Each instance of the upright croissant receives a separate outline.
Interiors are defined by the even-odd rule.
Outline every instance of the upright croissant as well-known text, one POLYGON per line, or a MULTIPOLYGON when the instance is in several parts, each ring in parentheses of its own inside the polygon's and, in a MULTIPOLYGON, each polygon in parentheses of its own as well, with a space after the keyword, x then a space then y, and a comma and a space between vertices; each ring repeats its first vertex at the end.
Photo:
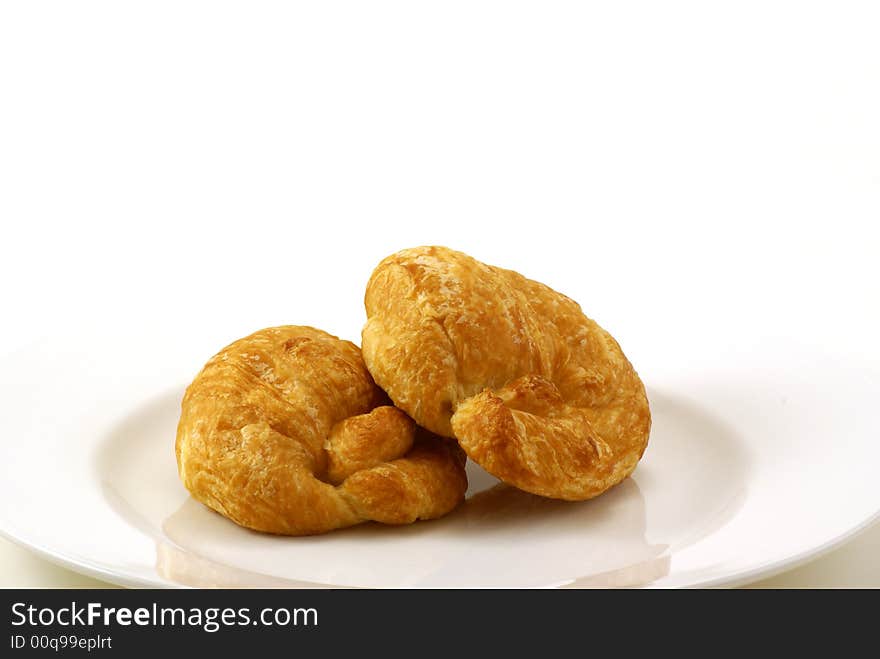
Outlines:
POLYGON ((396 405, 433 433, 456 438, 469 457, 498 478, 524 490, 549 497, 578 501, 597 496, 632 473, 648 444, 650 413, 644 386, 614 338, 585 315, 572 299, 515 272, 487 265, 459 252, 441 246, 406 249, 384 259, 371 275, 364 299, 368 319, 362 333, 363 356, 370 373, 396 405))
POLYGON ((403 524, 444 515, 463 501, 467 483, 464 467, 465 458, 458 446, 418 428, 408 416, 390 405, 365 368, 357 346, 310 327, 283 326, 262 330, 235 342, 211 358, 186 391, 177 433, 176 453, 180 478, 193 497, 239 524, 252 529, 287 535, 315 534, 369 520, 392 524, 403 524))

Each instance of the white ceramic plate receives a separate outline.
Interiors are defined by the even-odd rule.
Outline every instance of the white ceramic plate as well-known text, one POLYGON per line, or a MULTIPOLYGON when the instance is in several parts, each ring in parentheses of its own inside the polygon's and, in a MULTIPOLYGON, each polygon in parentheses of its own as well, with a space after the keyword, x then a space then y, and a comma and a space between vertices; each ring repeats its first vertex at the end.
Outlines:
POLYGON ((179 402, 185 384, 207 355, 203 337, 142 335, 122 327, 115 338, 98 335, 48 340, 20 351, 5 363, 1 397, 8 404, 0 453, 7 474, 0 484, 0 522, 5 535, 68 567, 119 584, 145 586, 538 587, 645 586, 699 586, 741 583, 789 567, 836 545, 874 520, 880 508, 880 481, 875 474, 880 448, 872 414, 880 379, 877 370, 831 355, 769 340, 742 351, 665 368, 655 359, 646 379, 654 417, 651 445, 633 477, 594 501, 569 503, 541 499, 506 487, 471 464, 469 501, 445 519, 398 528, 369 524, 317 537, 281 538, 245 531, 191 500, 177 479, 173 449, 179 402))

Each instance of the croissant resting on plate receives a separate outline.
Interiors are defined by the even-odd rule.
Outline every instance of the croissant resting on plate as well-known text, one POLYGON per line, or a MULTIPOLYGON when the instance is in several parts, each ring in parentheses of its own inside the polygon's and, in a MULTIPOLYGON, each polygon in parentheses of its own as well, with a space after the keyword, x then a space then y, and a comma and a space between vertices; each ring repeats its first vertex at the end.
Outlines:
POLYGON ((592 320, 571 299, 517 273, 481 263, 467 255, 441 246, 406 249, 383 260, 371 275, 364 299, 368 319, 363 331, 363 355, 370 373, 396 404, 423 426, 438 434, 456 438, 469 457, 497 477, 526 491, 558 499, 583 500, 600 494, 632 473, 646 447, 650 428, 650 413, 644 386, 615 340, 592 320))
POLYGON ((404 524, 445 515, 463 500, 467 482, 464 470, 465 457, 457 445, 416 427, 413 421, 397 408, 381 404, 388 400, 371 378, 355 345, 309 327, 285 326, 261 330, 230 345, 212 358, 186 390, 177 434, 176 449, 179 475, 194 498, 246 528, 289 535, 315 534, 369 520, 392 524, 404 524))

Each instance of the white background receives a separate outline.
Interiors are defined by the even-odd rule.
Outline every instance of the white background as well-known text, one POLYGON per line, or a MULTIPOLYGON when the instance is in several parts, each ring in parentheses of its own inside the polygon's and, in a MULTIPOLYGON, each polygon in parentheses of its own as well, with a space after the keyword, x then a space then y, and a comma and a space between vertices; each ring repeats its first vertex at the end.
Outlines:
MULTIPOLYGON (((4 3, 0 9, 0 219, 2 230, 3 353, 49 333, 61 341, 82 331, 120 334, 135 326, 168 338, 179 330, 204 333, 206 358, 224 343, 261 327, 280 323, 311 324, 356 341, 363 318, 362 289, 372 267, 393 250, 420 244, 445 244, 544 281, 574 298, 617 337, 648 383, 653 369, 714 354, 735 358, 761 337, 874 360, 879 324, 877 263, 880 210, 880 16, 875 2, 470 2, 187 3, 4 3)), ((880 584, 879 570, 863 561, 880 541, 876 528, 855 542, 858 561, 826 559, 826 570, 801 570, 793 585, 880 584)), ((22 556, 6 548, 4 583, 21 583, 22 556)))

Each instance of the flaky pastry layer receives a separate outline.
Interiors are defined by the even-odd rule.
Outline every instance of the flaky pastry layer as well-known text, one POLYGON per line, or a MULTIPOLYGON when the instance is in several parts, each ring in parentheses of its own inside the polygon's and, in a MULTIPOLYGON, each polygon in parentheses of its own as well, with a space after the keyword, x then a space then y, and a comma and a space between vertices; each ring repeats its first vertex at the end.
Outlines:
POLYGON ((242 526, 272 533, 292 535, 316 534, 370 520, 391 524, 404 524, 445 515, 462 501, 467 487, 463 453, 455 444, 421 429, 402 411, 390 405, 365 368, 358 346, 311 327, 285 326, 261 330, 230 345, 210 359, 185 392, 177 434, 176 453, 180 478, 193 497, 242 526))

